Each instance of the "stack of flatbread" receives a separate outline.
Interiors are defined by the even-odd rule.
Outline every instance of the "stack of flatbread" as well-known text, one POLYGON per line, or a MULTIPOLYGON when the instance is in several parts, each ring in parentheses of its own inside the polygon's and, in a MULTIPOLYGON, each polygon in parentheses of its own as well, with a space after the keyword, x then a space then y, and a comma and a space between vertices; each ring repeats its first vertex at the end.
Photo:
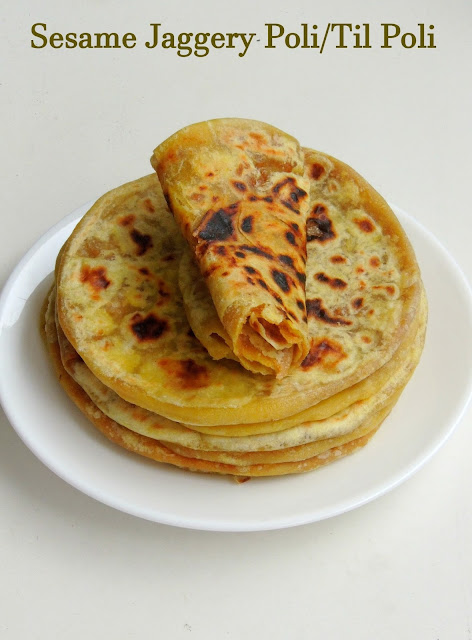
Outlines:
POLYGON ((240 479, 310 471, 364 447, 391 410, 420 360, 426 328, 427 306, 418 266, 410 243, 391 209, 373 188, 347 165, 321 152, 302 148, 294 138, 271 126, 251 120, 220 119, 186 127, 158 146, 151 159, 155 173, 119 187, 100 198, 75 228, 57 258, 54 286, 46 303, 44 336, 59 380, 73 401, 107 438, 133 452, 189 470, 233 475, 240 479))

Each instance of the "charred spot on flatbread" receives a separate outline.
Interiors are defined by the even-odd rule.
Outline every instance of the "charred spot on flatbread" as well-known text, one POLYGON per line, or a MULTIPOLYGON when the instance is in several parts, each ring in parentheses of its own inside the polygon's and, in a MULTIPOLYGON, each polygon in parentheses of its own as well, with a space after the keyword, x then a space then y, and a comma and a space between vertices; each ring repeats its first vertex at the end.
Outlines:
POLYGON ((143 200, 143 205, 146 210, 150 213, 155 213, 155 208, 150 198, 147 198, 143 200))
POLYGON ((268 248, 264 247, 248 245, 240 245, 240 249, 247 251, 258 256, 263 257, 269 260, 273 260, 274 258, 273 254, 269 252, 268 248))
POLYGON ((250 266, 244 266, 244 270, 248 273, 252 275, 257 273, 257 270, 254 268, 250 266))
POLYGON ((82 266, 80 273, 80 281, 87 284, 97 293, 104 289, 107 289, 111 282, 111 281, 107 276, 107 271, 104 266, 100 266, 93 268, 86 264, 82 266))
POLYGON ((283 254, 278 256, 278 258, 281 263, 294 269, 295 268, 294 264, 293 259, 292 257, 288 255, 283 254))
POLYGON ((285 236, 289 243, 294 246, 296 245, 295 235, 290 231, 289 231, 285 233, 285 236))
POLYGON ((226 207, 216 211, 210 210, 206 213, 194 234, 198 239, 209 242, 216 241, 225 241, 234 237, 234 218, 238 210, 239 203, 234 203, 226 207))
POLYGON ((275 282, 283 292, 288 293, 290 290, 290 285, 286 274, 278 270, 274 269, 270 272, 275 282))
POLYGON ((314 298, 306 301, 306 306, 308 317, 312 317, 325 323, 330 325, 349 326, 353 322, 342 317, 330 315, 328 311, 324 306, 321 298, 314 298))
POLYGON ((208 370, 205 366, 197 363, 191 358, 181 360, 169 358, 164 358, 159 361, 159 366, 163 368, 167 375, 167 384, 175 388, 185 390, 197 390, 206 387, 210 384, 210 378, 208 370))
POLYGON ((127 215, 122 217, 117 221, 120 225, 125 227, 130 225, 134 223, 136 216, 133 214, 129 214, 127 215))
POLYGON ((269 288, 266 282, 263 280, 259 278, 257 282, 263 289, 268 290, 269 288))
POLYGON ((347 282, 339 278, 333 277, 335 278, 329 276, 323 272, 319 272, 314 275, 314 278, 320 282, 324 283, 334 289, 343 289, 347 287, 347 282))
POLYGON ((310 176, 315 180, 319 180, 324 173, 325 173, 325 169, 323 165, 315 162, 311 165, 310 170, 310 176))
POLYGON ((382 294, 385 290, 386 295, 392 297, 397 293, 397 290, 395 286, 388 284, 386 285, 376 285, 372 286, 372 291, 380 292, 382 294))
POLYGON ((313 367, 320 366, 326 369, 331 369, 335 368, 337 364, 347 356, 342 347, 337 341, 326 338, 316 340, 312 340, 310 347, 309 353, 303 361, 301 367, 305 370, 309 369, 313 367))
POLYGON ((296 271, 296 276, 299 282, 303 285, 305 284, 306 280, 306 274, 303 272, 296 271))
POLYGON ((130 327, 132 332, 139 342, 146 342, 160 338, 168 328, 168 324, 167 320, 158 317, 152 313, 144 317, 140 313, 136 313, 131 317, 130 327))
POLYGON ((377 268, 380 266, 381 262, 378 256, 372 256, 369 261, 369 263, 372 267, 377 268))
POLYGON ((285 178, 275 185, 272 189, 273 194, 277 196, 280 200, 281 204, 295 213, 299 215, 299 203, 308 196, 307 192, 296 185, 296 180, 290 176, 285 178))
POLYGON ((372 221, 367 218, 355 218, 354 221, 361 231, 365 232, 366 233, 372 233, 375 229, 375 227, 372 221))
POLYGON ((205 279, 207 279, 214 273, 218 270, 218 265, 216 264, 212 264, 206 269, 204 270, 202 274, 205 279))
POLYGON ((248 233, 252 231, 253 227, 254 217, 250 215, 244 218, 241 224, 241 228, 243 232, 248 233))
POLYGON ((137 255, 140 256, 144 255, 147 251, 147 250, 153 246, 152 237, 148 234, 144 234, 135 228, 130 231, 130 236, 133 241, 137 246, 137 255))
POLYGON ((323 243, 330 240, 334 239, 336 235, 332 222, 328 215, 326 206, 322 204, 318 203, 313 208, 307 220, 307 242, 315 241, 323 243))

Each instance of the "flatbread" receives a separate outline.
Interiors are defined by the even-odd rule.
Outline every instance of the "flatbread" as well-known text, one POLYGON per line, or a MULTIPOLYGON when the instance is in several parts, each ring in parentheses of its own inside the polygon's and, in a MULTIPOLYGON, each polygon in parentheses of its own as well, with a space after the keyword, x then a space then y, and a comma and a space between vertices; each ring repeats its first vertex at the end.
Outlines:
MULTIPOLYGON (((304 410, 282 419, 242 425, 191 425, 194 429, 204 433, 231 436, 247 435, 270 432, 287 428, 308 420, 318 420, 328 417, 359 400, 372 396, 377 391, 393 376, 403 367, 420 323, 421 313, 417 313, 417 317, 413 319, 402 341, 390 360, 376 371, 359 382, 304 410)), ((212 307, 211 299, 202 278, 192 268, 188 261, 189 253, 184 251, 179 270, 179 279, 187 316, 198 339, 205 343, 200 332, 204 333, 206 338, 214 339, 211 334, 212 327, 218 332, 218 318, 212 307), (194 292, 201 287, 200 295, 189 294, 190 286, 194 292), (200 316, 200 322, 193 321, 200 316)), ((370 338, 367 333, 364 339, 370 338)), ((422 304, 427 305, 425 299, 422 304)))
POLYGON ((98 380, 91 372, 67 340, 62 332, 60 325, 55 325, 53 316, 54 300, 52 295, 51 304, 46 320, 51 341, 58 341, 63 366, 70 375, 86 392, 96 406, 105 414, 118 423, 136 432, 149 437, 195 450, 222 452, 238 452, 273 451, 299 447, 329 438, 344 437, 358 429, 386 407, 392 404, 410 378, 420 358, 424 340, 426 324, 426 305, 424 300, 421 310, 421 317, 414 339, 402 357, 402 364, 377 392, 368 398, 354 402, 327 419, 301 422, 290 428, 260 435, 229 437, 205 434, 194 431, 190 426, 181 425, 125 401, 98 380))
MULTIPOLYGON (((229 118, 203 122, 188 126, 174 134, 155 149, 151 162, 157 173, 167 201, 181 231, 187 241, 209 290, 213 304, 223 329, 221 336, 228 349, 244 367, 254 372, 282 377, 299 365, 308 353, 308 331, 305 310, 306 219, 309 209, 308 191, 309 183, 305 173, 304 156, 299 144, 294 138, 270 125, 252 120, 229 118)), ((206 346, 213 357, 220 358, 220 349, 210 341, 206 346)))
POLYGON ((390 360, 417 314, 422 284, 412 250, 398 222, 384 201, 352 169, 322 154, 316 154, 311 165, 312 182, 324 180, 333 199, 324 202, 325 213, 311 211, 310 217, 326 235, 313 240, 313 223, 308 240, 307 299, 322 301, 309 304, 310 351, 300 367, 282 380, 255 374, 229 360, 215 361, 193 334, 185 315, 177 268, 185 244, 167 207, 156 176, 149 176, 115 189, 101 198, 77 226, 63 250, 57 265, 58 318, 67 338, 97 378, 126 401, 184 424, 217 425, 237 425, 282 419, 306 409, 364 379, 390 360), (331 283, 337 278, 349 281, 343 292, 343 304, 331 307, 331 283), (336 272, 326 268, 337 255, 347 259, 336 272), (348 208, 358 212, 333 224, 336 215, 348 208), (350 246, 360 246, 359 264, 349 257, 350 246), (370 265, 362 281, 351 274, 370 265), (360 309, 350 302, 362 297, 364 301, 360 309), (383 267, 373 267, 375 256, 383 267))
POLYGON ((272 465, 289 462, 300 462, 326 453, 333 449, 344 445, 368 435, 377 429, 390 412, 397 399, 396 395, 390 403, 367 419, 358 427, 347 434, 335 437, 323 439, 297 446, 276 450, 249 452, 233 452, 206 450, 195 450, 170 442, 163 442, 174 453, 188 457, 227 464, 248 467, 253 465, 268 464, 272 465))
POLYGON ((366 445, 388 413, 388 408, 366 425, 367 432, 361 436, 305 459, 263 464, 229 464, 195 457, 193 451, 187 451, 188 456, 174 452, 167 446, 158 440, 144 436, 122 426, 104 414, 92 401, 82 388, 65 370, 62 361, 58 342, 54 330, 54 323, 48 322, 43 334, 56 375, 63 388, 76 405, 95 427, 110 441, 129 451, 161 463, 165 463, 191 471, 232 475, 242 479, 253 477, 273 476, 307 472, 335 461, 353 453, 366 445))
POLYGON ((147 410, 128 403, 97 379, 68 341, 59 324, 57 328, 62 360, 67 371, 86 391, 96 404, 110 417, 130 428, 152 437, 153 432, 157 433, 157 437, 183 443, 189 438, 194 448, 207 448, 212 439, 200 440, 191 431, 195 431, 212 436, 225 436, 214 446, 221 447, 228 437, 250 436, 281 431, 305 423, 317 422, 330 417, 360 401, 373 397, 377 393, 387 384, 405 375, 405 371, 413 369, 416 365, 425 330, 426 320, 426 302, 424 297, 419 316, 412 325, 406 338, 390 361, 369 377, 310 408, 284 419, 244 425, 198 426, 174 422, 147 410), (415 338, 418 343, 416 349, 414 344, 415 338), (172 434, 165 437, 166 431, 172 434))
MULTIPOLYGON (((343 333, 356 331, 359 339, 368 344, 377 340, 378 328, 383 322, 378 313, 391 314, 395 299, 399 296, 399 283, 402 278, 408 283, 408 278, 417 279, 417 266, 408 257, 402 265, 403 273, 399 274, 398 267, 388 254, 388 243, 378 235, 385 232, 394 241, 407 242, 394 218, 381 217, 385 211, 372 189, 347 166, 323 154, 305 149, 306 166, 311 176, 310 189, 311 209, 307 224, 309 245, 305 304, 308 317, 320 324, 332 324, 332 330, 345 328, 343 333), (368 214, 373 207, 380 216, 380 225, 368 214), (375 319, 366 317, 366 313, 377 314, 375 319), (383 304, 378 304, 378 297, 385 297, 383 304)), ((193 332, 214 358, 233 358, 231 346, 209 290, 190 251, 184 249, 179 268, 179 283, 186 313, 193 332)))

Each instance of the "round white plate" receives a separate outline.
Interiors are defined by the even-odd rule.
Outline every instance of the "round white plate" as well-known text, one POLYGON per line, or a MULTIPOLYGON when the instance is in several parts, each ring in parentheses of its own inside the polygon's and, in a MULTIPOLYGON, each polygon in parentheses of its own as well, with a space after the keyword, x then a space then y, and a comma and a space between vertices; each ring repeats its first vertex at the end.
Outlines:
POLYGON ((8 280, 0 299, 0 400, 11 423, 26 444, 40 460, 59 476, 86 494, 115 508, 149 520, 189 528, 225 531, 246 531, 282 528, 316 521, 348 511, 380 496, 412 475, 439 449, 460 419, 470 398, 472 385, 472 296, 464 277, 452 258, 430 233, 402 211, 395 209, 413 244, 421 267, 429 302, 429 322, 425 348, 420 364, 396 407, 371 442, 363 449, 351 456, 308 474, 258 479, 239 485, 227 477, 192 473, 154 462, 128 452, 109 442, 93 427, 68 398, 55 378, 38 331, 40 309, 50 284, 56 255, 80 218, 89 208, 89 203, 71 214, 45 234, 23 258, 8 280))

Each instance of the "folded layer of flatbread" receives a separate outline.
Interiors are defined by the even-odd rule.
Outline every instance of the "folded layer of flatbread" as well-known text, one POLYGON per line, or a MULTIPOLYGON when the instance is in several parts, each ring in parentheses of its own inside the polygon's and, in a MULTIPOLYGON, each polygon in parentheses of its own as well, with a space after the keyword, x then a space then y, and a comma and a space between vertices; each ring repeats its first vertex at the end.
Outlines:
MULTIPOLYGON (((303 151, 295 139, 270 125, 256 121, 240 119, 221 119, 191 125, 174 134, 155 149, 151 162, 157 173, 169 206, 182 233, 186 239, 207 286, 222 327, 222 341, 243 366, 250 371, 282 377, 299 365, 308 353, 308 333, 305 309, 306 219, 309 209, 308 180, 306 176, 303 151)), ((212 356, 217 358, 221 352, 210 343, 208 347, 212 356)))

